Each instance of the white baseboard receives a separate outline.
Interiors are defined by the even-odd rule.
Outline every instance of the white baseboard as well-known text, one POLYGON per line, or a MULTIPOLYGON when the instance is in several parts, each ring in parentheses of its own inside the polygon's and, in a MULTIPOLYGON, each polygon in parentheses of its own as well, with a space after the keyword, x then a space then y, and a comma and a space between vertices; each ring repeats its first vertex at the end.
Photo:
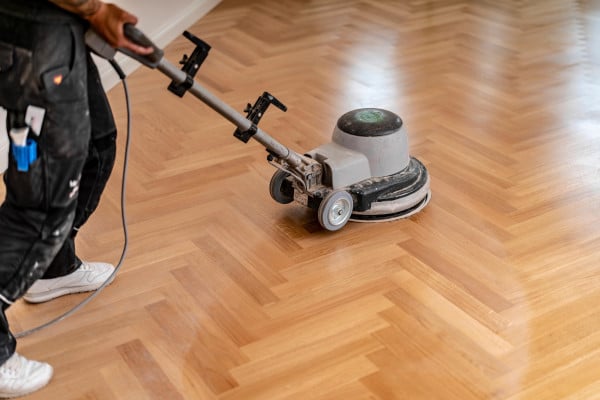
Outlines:
MULTIPOLYGON (((137 27, 145 33, 158 47, 162 48, 171 42, 216 6, 222 0, 146 0, 142 2, 138 0, 113 0, 112 2, 137 16, 139 20, 137 27)), ((95 61, 98 67, 104 88, 107 92, 120 81, 116 73, 107 61, 94 56, 95 61)), ((115 58, 127 76, 142 64, 118 52, 115 58)))

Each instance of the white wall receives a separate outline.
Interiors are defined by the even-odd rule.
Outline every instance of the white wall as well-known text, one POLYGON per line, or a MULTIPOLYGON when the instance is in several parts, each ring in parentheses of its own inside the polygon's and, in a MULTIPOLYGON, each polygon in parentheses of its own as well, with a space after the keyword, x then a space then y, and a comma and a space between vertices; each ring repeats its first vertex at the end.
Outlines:
MULTIPOLYGON (((159 47, 164 47, 181 34, 218 4, 221 0, 107 0, 113 3, 137 16, 139 20, 137 27, 141 30, 159 47)), ((108 90, 118 83, 118 77, 109 64, 104 60, 94 58, 99 68, 104 88, 108 90)), ((115 59, 127 75, 141 65, 136 61, 119 53, 115 59)))

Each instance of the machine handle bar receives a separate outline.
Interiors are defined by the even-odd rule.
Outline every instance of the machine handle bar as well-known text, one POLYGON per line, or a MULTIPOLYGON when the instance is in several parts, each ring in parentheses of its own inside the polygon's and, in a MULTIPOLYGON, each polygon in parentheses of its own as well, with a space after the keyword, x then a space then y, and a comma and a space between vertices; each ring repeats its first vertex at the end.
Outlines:
MULTIPOLYGON (((188 75, 163 57, 164 52, 160 49, 138 29, 134 26, 130 24, 125 24, 124 28, 124 32, 127 37, 134 42, 143 46, 154 48, 154 52, 146 56, 141 56, 125 49, 118 48, 118 50, 131 57, 139 61, 144 65, 150 68, 157 69, 170 78, 177 84, 189 81, 188 75)), ((235 125, 241 131, 246 131, 253 127, 253 123, 239 113, 234 109, 215 96, 193 79, 192 86, 187 90, 192 94, 235 125)), ((299 168, 303 165, 316 163, 314 161, 291 150, 273 138, 261 129, 256 127, 257 130, 253 138, 263 145, 270 153, 274 154, 287 162, 293 167, 299 168)))

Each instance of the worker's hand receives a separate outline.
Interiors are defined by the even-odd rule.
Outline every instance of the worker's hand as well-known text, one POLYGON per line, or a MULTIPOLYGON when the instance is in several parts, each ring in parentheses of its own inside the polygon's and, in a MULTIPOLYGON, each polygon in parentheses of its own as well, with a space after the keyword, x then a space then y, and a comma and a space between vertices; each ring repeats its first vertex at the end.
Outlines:
POLYGON ((97 33, 103 37, 112 46, 116 48, 125 48, 142 55, 146 55, 153 52, 153 48, 141 46, 129 40, 124 34, 123 24, 127 23, 136 24, 138 20, 136 16, 133 15, 113 4, 109 3, 102 3, 97 11, 86 18, 97 33))

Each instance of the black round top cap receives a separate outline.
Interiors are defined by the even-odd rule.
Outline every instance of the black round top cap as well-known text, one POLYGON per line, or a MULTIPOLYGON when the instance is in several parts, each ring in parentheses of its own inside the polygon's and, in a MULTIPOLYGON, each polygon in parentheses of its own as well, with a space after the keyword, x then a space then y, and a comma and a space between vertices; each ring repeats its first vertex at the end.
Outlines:
POLYGON ((393 133, 402 127, 402 121, 400 117, 394 113, 383 109, 373 108, 363 108, 347 112, 338 119, 337 125, 340 130, 348 134, 367 137, 376 136, 385 136, 393 133))

